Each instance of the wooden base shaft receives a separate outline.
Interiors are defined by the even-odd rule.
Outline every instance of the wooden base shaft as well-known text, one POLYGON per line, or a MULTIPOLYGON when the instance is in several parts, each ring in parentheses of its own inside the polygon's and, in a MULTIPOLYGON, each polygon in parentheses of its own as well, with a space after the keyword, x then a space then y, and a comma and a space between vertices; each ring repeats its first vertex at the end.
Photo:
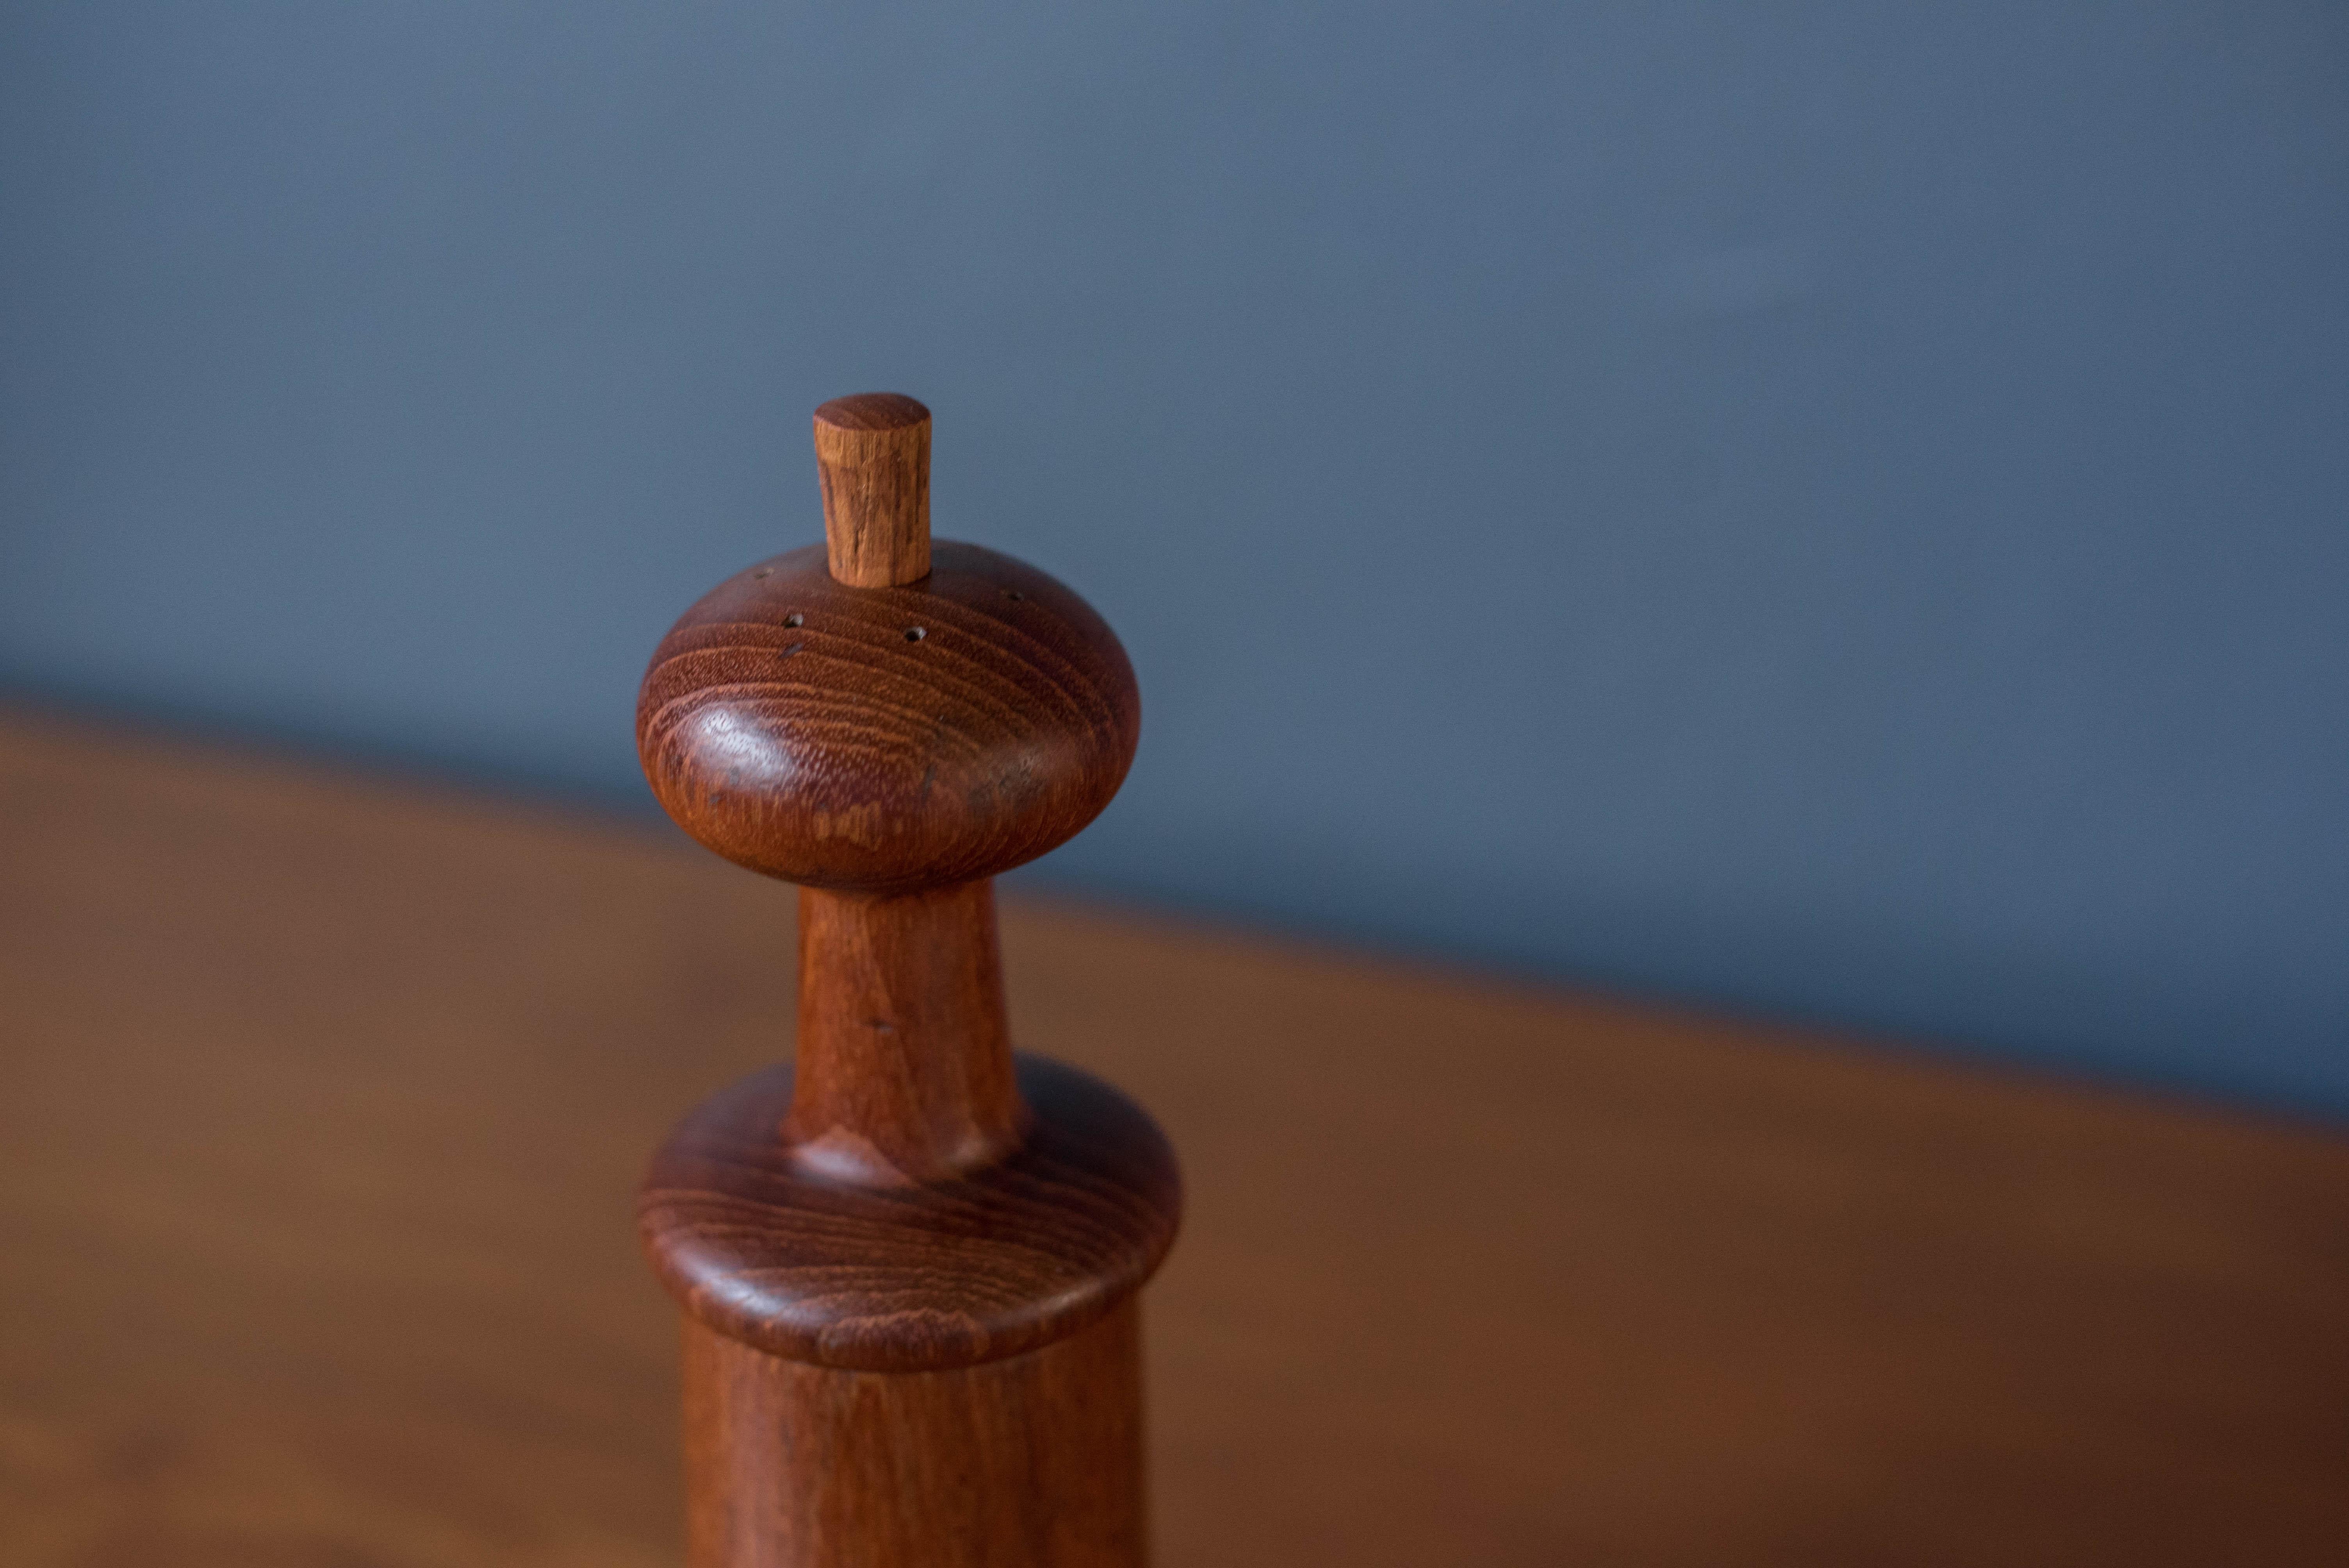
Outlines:
POLYGON ((858 1372, 787 1360, 751 1348, 685 1318, 683 1365, 689 1568, 1140 1568, 1147 1561, 1137 1301, 1130 1297, 1095 1325, 1035 1352, 955 1370, 905 1373, 858 1372))

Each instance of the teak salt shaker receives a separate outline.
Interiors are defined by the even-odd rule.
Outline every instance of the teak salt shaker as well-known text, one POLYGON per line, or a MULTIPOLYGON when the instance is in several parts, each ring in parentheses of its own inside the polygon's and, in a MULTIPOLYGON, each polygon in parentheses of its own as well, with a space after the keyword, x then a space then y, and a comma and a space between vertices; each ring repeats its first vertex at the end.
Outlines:
POLYGON ((688 1558, 692 1568, 1136 1568, 1147 1559, 1137 1294, 1171 1246, 1182 1202, 1175 1159, 1153 1120, 1112 1088, 1074 1069, 1010 1049, 990 879, 1064 842, 1099 813, 1122 782, 1136 747, 1140 708, 1132 669, 1113 634, 1079 597, 1042 573, 981 547, 929 539, 929 412, 912 398, 875 393, 828 402, 814 416, 826 543, 782 554, 730 578, 688 611, 658 646, 641 686, 636 731, 644 769, 666 810, 705 847, 800 887, 798 1056, 719 1092, 688 1116, 656 1156, 640 1199, 641 1233, 657 1272, 683 1309, 688 1558))

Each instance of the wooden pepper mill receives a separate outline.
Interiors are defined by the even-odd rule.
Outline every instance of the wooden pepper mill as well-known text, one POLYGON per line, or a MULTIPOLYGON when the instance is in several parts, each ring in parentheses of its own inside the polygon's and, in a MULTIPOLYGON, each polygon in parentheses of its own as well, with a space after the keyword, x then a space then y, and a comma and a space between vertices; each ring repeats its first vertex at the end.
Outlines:
POLYGON ((1133 1568, 1147 1559, 1137 1294, 1172 1245, 1182 1201, 1174 1153, 1150 1118, 1112 1088, 1074 1069, 1010 1050, 989 879, 1064 842, 1100 812, 1123 779, 1138 739, 1139 699, 1125 653, 1095 612, 1050 576, 984 548, 929 539, 929 411, 910 397, 866 394, 825 404, 814 417, 827 542, 775 557, 730 578, 688 610, 657 647, 641 687, 636 730, 644 769, 666 810, 709 850, 801 886, 798 1057, 723 1090, 688 1115, 656 1156, 640 1198, 641 1233, 657 1272, 683 1308, 688 1556, 692 1568, 1133 1568))

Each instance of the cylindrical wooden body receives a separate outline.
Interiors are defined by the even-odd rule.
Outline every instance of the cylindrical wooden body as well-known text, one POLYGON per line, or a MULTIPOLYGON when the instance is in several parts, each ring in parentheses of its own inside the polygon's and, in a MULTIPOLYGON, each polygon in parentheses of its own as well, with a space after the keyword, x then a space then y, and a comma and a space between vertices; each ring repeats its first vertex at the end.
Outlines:
POLYGON ((689 1568, 1141 1568, 1147 1557, 1138 1306, 1133 1297, 1075 1336, 1023 1355, 945 1371, 885 1373, 823 1367, 768 1355, 684 1318, 684 1395, 689 1568))
POLYGON ((1138 1295, 1173 1241, 1182 1205, 1179 1172, 1163 1134, 1141 1109, 1099 1079, 1040 1057, 1015 1058, 1023 1136, 1001 1159, 934 1181, 879 1185, 839 1179, 829 1165, 805 1162, 781 1135, 796 1105, 793 1068, 780 1064, 725 1088, 688 1115, 656 1155, 642 1194, 639 1218, 651 1260, 684 1310, 685 1424, 691 1568, 1139 1568, 1146 1560, 1138 1295))

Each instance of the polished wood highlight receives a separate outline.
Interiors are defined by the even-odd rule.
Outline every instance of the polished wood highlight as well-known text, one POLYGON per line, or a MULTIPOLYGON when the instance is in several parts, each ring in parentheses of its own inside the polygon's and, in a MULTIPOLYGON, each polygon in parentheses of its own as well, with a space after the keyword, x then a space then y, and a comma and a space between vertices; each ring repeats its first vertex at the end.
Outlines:
MULTIPOLYGON (((1011 1024, 1020 1044, 1127 1087, 1185 1152, 1185 1238, 1147 1291, 1151 1515, 1164 1568, 2335 1568, 2349 1533, 2349 1141, 2338 1130, 1964 1067, 1946 1058, 1008 894, 999 912, 1011 1024)), ((648 1148, 709 1088, 790 1052, 794 892, 721 864, 669 830, 17 714, 0 725, 0 1565, 21 1568, 671 1568, 681 1561, 676 1309, 643 1269, 627 1210, 648 1148)))
POLYGON ((1142 1397, 1137 1304, 1131 1296, 1087 1330, 1021 1357, 945 1371, 897 1376, 843 1370, 765 1355, 688 1319, 685 1333, 688 1562, 761 1568, 855 1568, 901 1563, 926 1568, 1123 1568, 1144 1558, 1142 1397))
POLYGON ((830 573, 843 584, 864 589, 914 583, 931 571, 929 478, 932 422, 929 410, 915 399, 896 393, 854 395, 825 403, 815 411, 813 425, 830 573))

